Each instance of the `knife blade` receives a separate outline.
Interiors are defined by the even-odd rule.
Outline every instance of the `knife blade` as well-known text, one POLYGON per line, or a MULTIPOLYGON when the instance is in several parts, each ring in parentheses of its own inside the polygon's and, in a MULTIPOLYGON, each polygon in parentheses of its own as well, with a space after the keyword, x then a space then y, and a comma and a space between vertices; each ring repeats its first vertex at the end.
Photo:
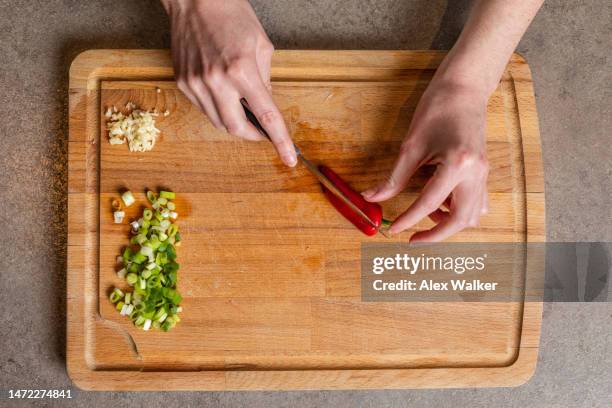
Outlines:
MULTIPOLYGON (((298 146, 294 143, 293 145, 297 156, 299 160, 323 185, 361 217, 370 225, 385 237, 389 238, 389 236, 378 226, 355 204, 332 183, 324 174, 319 171, 318 167, 304 156, 298 146)), ((250 123, 264 136, 271 141, 270 136, 260 123, 255 114, 251 110, 246 100, 242 97, 241 101, 245 114, 250 123)))

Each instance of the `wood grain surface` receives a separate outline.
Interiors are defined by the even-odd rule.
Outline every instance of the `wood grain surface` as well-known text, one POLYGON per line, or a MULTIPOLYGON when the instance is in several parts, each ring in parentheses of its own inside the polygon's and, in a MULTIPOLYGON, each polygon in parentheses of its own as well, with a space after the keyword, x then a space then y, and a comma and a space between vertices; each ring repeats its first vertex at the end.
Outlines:
MULTIPOLYGON (((541 303, 362 303, 360 297, 360 243, 384 241, 383 237, 366 238, 328 205, 315 179, 302 168, 288 169, 279 162, 270 143, 245 142, 218 130, 175 88, 168 51, 99 50, 82 53, 73 63, 70 73, 68 288, 68 370, 75 384, 86 389, 145 390, 401 388, 495 386, 519 385, 528 379, 535 368, 541 320, 541 303), (125 284, 115 276, 115 259, 128 238, 126 225, 113 224, 109 202, 127 187, 144 203, 143 190, 161 186, 177 191, 183 244, 179 249, 179 289, 184 296, 182 320, 172 332, 142 332, 116 312, 106 297, 110 288, 125 284), (171 114, 156 121, 163 134, 152 152, 131 154, 126 145, 111 145, 106 141, 104 111, 109 105, 122 109, 128 101, 144 109, 170 110, 171 114)), ((360 191, 382 179, 389 172, 417 102, 444 53, 423 51, 277 51, 273 59, 273 95, 297 143, 307 157, 330 166, 360 191)), ((487 145, 491 169, 489 180, 490 210, 479 228, 463 231, 450 239, 457 242, 540 242, 544 240, 544 196, 538 128, 530 74, 525 60, 515 54, 488 106, 487 145)), ((383 204, 386 218, 394 218, 415 198, 431 170, 420 171, 403 194, 383 204)), ((405 241, 413 230, 393 238, 405 241)), ((128 219, 140 208, 128 207, 128 219)), ((414 229, 427 228, 426 220, 414 229)))

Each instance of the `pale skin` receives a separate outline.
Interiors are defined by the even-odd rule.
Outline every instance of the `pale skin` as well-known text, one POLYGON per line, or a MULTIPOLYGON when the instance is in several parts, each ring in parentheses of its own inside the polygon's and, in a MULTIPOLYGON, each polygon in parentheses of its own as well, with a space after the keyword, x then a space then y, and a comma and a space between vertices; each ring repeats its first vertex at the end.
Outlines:
MULTIPOLYGON (((485 134, 486 107, 488 99, 497 86, 509 58, 544 0, 481 0, 475 2, 467 22, 459 38, 440 66, 419 102, 392 171, 384 181, 362 193, 367 201, 381 202, 398 195, 421 165, 433 165, 437 168, 416 199, 393 223, 388 232, 397 233, 413 227, 428 216, 435 223, 431 229, 416 232, 410 237, 411 242, 439 242, 466 228, 478 226, 480 218, 488 211, 487 177, 489 170, 486 153, 485 134)), ((246 98, 251 109, 268 132, 281 159, 287 166, 295 166, 297 160, 289 132, 281 114, 272 97, 270 77, 271 59, 274 48, 247 0, 161 0, 171 20, 173 64, 179 89, 206 114, 214 126, 242 138, 253 140, 264 139, 247 120, 239 99, 246 98)))

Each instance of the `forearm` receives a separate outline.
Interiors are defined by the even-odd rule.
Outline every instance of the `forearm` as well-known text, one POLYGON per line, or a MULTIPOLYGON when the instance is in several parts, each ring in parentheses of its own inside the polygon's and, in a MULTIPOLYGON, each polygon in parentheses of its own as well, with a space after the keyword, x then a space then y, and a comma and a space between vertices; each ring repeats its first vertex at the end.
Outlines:
MULTIPOLYGON (((162 5, 168 14, 175 10, 183 9, 187 6, 201 6, 217 8, 221 7, 225 4, 229 2, 229 0, 160 0, 162 5)), ((247 0, 232 0, 235 2, 247 2, 247 0)))
POLYGON ((171 10, 172 6, 172 4, 177 0, 160 0, 161 3, 167 13, 169 14, 171 10))
POLYGON ((509 59, 544 0, 522 0, 517 2, 504 0, 479 0, 472 10, 465 26, 458 40, 440 66, 435 76, 435 82, 456 86, 465 87, 486 98, 494 91, 509 59))

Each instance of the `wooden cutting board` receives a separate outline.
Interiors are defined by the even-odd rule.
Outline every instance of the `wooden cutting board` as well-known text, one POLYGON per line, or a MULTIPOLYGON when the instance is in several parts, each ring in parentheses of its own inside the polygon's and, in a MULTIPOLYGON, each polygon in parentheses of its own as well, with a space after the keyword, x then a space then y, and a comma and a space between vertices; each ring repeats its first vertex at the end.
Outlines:
MULTIPOLYGON (((525 382, 535 370, 541 321, 541 303, 362 303, 360 299, 360 243, 386 240, 381 237, 366 238, 328 205, 315 179, 302 168, 287 169, 278 161, 270 144, 241 141, 218 130, 177 90, 167 50, 94 50, 79 55, 70 69, 70 92, 67 365, 72 380, 81 388, 100 390, 192 390, 390 388, 513 386, 525 382), (115 258, 127 240, 127 225, 113 225, 109 203, 123 187, 138 192, 165 185, 177 192, 183 243, 178 252, 180 267, 179 289, 184 296, 182 320, 171 332, 140 331, 114 310, 106 297, 110 287, 123 284, 115 275, 115 258), (105 133, 104 110, 110 106, 123 107, 129 101, 145 109, 169 110, 171 114, 156 121, 163 134, 152 152, 130 153, 126 145, 110 146, 105 133)), ((273 57, 273 93, 296 141, 307 157, 326 164, 360 190, 380 181, 389 171, 418 101, 445 53, 425 51, 277 51, 273 57)), ((491 173, 489 178, 490 214, 484 217, 480 228, 463 231, 450 240, 460 242, 540 242, 544 240, 544 194, 537 119, 529 67, 521 57, 515 54, 488 106, 487 133, 491 173)), ((418 173, 404 194, 384 204, 385 216, 393 219, 416 197, 428 174, 418 173)), ((408 240, 410 231, 394 239, 408 240)))

